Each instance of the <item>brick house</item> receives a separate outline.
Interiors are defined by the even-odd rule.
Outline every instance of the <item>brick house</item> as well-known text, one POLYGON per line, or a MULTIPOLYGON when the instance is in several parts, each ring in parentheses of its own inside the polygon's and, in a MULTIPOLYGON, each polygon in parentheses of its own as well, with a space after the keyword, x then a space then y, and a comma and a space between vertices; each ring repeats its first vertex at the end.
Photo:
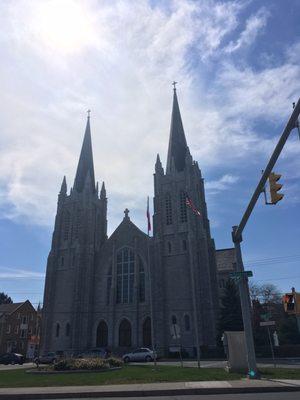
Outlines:
POLYGON ((29 358, 32 358, 38 344, 38 340, 40 327, 40 318, 37 312, 28 299, 27 301, 21 303, 1 304, 0 307, 0 353, 13 352, 22 354, 29 358))

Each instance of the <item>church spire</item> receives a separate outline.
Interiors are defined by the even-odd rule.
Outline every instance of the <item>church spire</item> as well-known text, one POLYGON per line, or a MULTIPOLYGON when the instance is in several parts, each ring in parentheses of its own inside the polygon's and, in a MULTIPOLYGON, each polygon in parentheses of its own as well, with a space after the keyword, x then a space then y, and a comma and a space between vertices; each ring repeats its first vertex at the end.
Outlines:
POLYGON ((89 175, 91 184, 94 192, 95 190, 95 184, 94 171, 93 158, 91 137, 90 124, 90 114, 89 116, 90 111, 88 111, 87 123, 81 151, 78 165, 75 179, 74 184, 74 189, 78 192, 82 192, 84 188, 87 175, 89 175))
POLYGON ((173 167, 177 171, 182 171, 185 166, 185 161, 187 149, 187 144, 183 127, 177 96, 175 84, 177 82, 173 82, 174 87, 173 92, 173 104, 171 122, 170 134, 168 152, 166 172, 167 173, 173 172, 173 167))

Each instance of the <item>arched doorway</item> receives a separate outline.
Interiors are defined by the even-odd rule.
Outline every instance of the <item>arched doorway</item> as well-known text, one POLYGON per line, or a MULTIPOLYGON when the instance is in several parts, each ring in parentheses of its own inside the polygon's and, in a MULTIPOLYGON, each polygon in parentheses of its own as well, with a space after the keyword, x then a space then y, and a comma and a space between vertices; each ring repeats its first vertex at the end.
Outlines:
POLYGON ((150 317, 147 317, 144 322, 143 325, 143 346, 148 347, 150 347, 152 343, 151 332, 151 321, 150 317))
POLYGON ((122 347, 131 347, 131 326, 130 322, 126 319, 123 319, 120 324, 119 329, 119 346, 122 347))
POLYGON ((97 330, 96 343, 96 347, 106 347, 108 344, 108 328, 106 322, 102 320, 98 325, 97 330))

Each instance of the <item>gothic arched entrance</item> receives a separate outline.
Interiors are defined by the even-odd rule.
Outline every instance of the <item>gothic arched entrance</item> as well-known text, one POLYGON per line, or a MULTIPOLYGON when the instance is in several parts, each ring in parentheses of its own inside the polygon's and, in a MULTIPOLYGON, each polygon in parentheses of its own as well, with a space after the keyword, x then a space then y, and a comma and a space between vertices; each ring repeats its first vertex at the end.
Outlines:
POLYGON ((143 346, 148 347, 150 347, 152 343, 151 330, 151 321, 150 317, 147 317, 144 322, 143 325, 143 346))
POLYGON ((126 319, 123 319, 120 324, 119 327, 119 346, 122 347, 131 347, 131 326, 130 322, 126 319))
POLYGON ((100 321, 97 328, 96 343, 96 347, 106 347, 108 344, 108 328, 106 322, 102 320, 103 321, 100 321))

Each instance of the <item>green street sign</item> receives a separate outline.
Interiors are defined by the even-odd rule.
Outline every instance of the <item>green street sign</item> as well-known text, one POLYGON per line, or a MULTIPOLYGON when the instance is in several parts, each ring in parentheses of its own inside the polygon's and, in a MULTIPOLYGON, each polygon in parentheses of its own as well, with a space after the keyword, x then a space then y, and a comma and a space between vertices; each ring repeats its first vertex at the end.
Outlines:
POLYGON ((228 275, 232 278, 240 278, 244 275, 248 276, 246 277, 251 277, 253 276, 253 272, 251 271, 240 271, 236 272, 233 272, 228 275))

